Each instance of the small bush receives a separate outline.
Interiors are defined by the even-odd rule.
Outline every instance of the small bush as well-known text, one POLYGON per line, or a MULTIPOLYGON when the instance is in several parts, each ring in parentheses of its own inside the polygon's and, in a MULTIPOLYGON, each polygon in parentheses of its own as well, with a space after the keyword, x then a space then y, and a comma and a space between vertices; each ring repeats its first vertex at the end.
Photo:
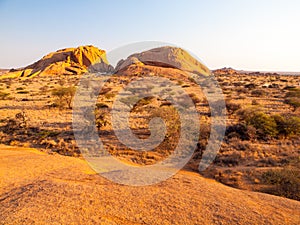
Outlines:
POLYGON ((17 94, 28 94, 29 92, 30 91, 21 90, 23 91, 18 91, 17 94))
POLYGON ((268 115, 262 112, 257 112, 248 118, 246 118, 246 123, 249 125, 251 125, 257 129, 261 136, 268 135, 273 137, 277 135, 278 131, 277 130, 277 125, 274 119, 268 115))
POLYGON ((45 139, 45 138, 58 136, 60 133, 60 132, 55 131, 43 130, 41 131, 37 134, 40 138, 45 139))
POLYGON ((251 104, 254 105, 259 105, 258 101, 255 99, 253 99, 251 104))
POLYGON ((226 128, 226 132, 225 133, 227 138, 231 139, 233 138, 237 138, 242 140, 246 140, 248 139, 247 134, 247 127, 243 124, 233 124, 235 125, 231 125, 226 128))
POLYGON ((116 94, 114 93, 109 92, 104 95, 105 97, 105 98, 109 99, 115 97, 116 94))
POLYGON ((227 100, 226 103, 226 108, 227 110, 230 114, 233 113, 241 108, 240 104, 234 103, 229 100, 227 100))
POLYGON ((292 97, 285 99, 285 103, 288 104, 293 107, 293 110, 296 111, 300 106, 300 98, 296 97, 292 97))
POLYGON ((288 91, 285 96, 287 98, 292 97, 296 97, 300 98, 300 89, 296 88, 292 88, 294 89, 289 89, 289 93, 288 91))
POLYGON ((266 92, 264 90, 258 89, 253 90, 251 91, 251 95, 257 97, 261 97, 266 95, 266 92))

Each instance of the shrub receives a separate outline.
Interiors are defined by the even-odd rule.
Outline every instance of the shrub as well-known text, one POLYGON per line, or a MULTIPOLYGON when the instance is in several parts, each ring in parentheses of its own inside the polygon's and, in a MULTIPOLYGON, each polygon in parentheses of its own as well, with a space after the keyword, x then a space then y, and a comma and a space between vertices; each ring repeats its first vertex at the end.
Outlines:
POLYGON ((103 127, 104 127, 109 124, 110 124, 108 117, 109 115, 107 109, 108 108, 99 108, 99 109, 95 111, 95 120, 96 126, 99 130, 103 127))
POLYGON ((259 105, 258 101, 255 99, 253 99, 251 104, 254 105, 259 105))
POLYGON ((289 104, 290 105, 294 108, 294 112, 296 110, 298 110, 296 109, 300 107, 300 89, 296 88, 292 88, 294 89, 288 89, 290 90, 286 93, 285 98, 285 103, 289 104))
POLYGON ((230 139, 234 138, 238 138, 242 140, 247 140, 248 138, 246 132, 247 134, 247 127, 243 124, 233 124, 235 125, 231 125, 226 128, 226 133, 225 131, 226 136, 230 139))
POLYGON ((225 101, 226 105, 226 108, 227 110, 230 114, 233 113, 241 108, 240 104, 234 103, 229 100, 227 100, 225 101))
POLYGON ((300 98, 300 89, 296 88, 292 88, 294 89, 288 89, 290 90, 286 93, 285 97, 288 97, 286 98, 291 97, 296 97, 300 98))
POLYGON ((286 99, 285 98, 285 103, 288 104, 293 107, 294 111, 298 110, 296 109, 300 107, 300 98, 296 97, 291 97, 286 99))
POLYGON ((278 131, 277 130, 277 125, 274 119, 268 115, 262 112, 255 112, 253 115, 248 118, 246 118, 246 123, 249 125, 253 125, 251 126, 255 127, 262 137, 265 135, 268 135, 273 137, 277 135, 278 131))
POLYGON ((105 98, 109 99, 114 98, 116 94, 114 93, 109 92, 104 95, 105 97, 105 98))
POLYGON ((26 91, 22 90, 24 91, 18 91, 17 94, 28 94, 29 92, 30 91, 26 91))
POLYGON ((264 183, 271 185, 274 187, 268 190, 267 191, 267 192, 273 194, 293 199, 298 200, 300 200, 300 172, 295 169, 287 168, 283 168, 285 169, 277 170, 270 170, 262 174, 262 179, 264 183))
POLYGON ((300 118, 295 116, 288 116, 276 115, 271 116, 273 117, 276 123, 278 132, 279 134, 284 136, 285 137, 289 137, 295 135, 299 135, 300 133, 300 118))
POLYGON ((61 108, 65 107, 64 106, 64 105, 68 105, 67 106, 70 110, 71 108, 72 99, 75 93, 76 89, 74 86, 70 86, 68 87, 61 87, 57 88, 52 91, 52 95, 57 98, 57 105, 61 108))
POLYGON ((41 139, 45 139, 45 138, 58 136, 60 133, 61 132, 46 130, 42 130, 38 133, 37 134, 41 139))
POLYGON ((256 90, 252 90, 251 93, 252 96, 261 97, 266 95, 266 92, 264 90, 258 89, 254 89, 256 90))
POLYGON ((251 126, 255 128, 257 136, 262 139, 266 139, 268 137, 275 137, 278 133, 277 129, 277 125, 275 119, 272 117, 263 112, 260 108, 256 107, 250 107, 239 111, 239 114, 242 120, 244 120, 246 124, 246 126, 251 126))

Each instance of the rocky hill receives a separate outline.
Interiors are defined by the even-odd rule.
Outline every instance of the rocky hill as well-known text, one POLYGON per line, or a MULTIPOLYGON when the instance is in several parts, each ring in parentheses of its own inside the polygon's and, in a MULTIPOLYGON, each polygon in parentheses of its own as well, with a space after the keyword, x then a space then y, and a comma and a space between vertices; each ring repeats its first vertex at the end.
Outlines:
POLYGON ((132 64, 147 65, 159 67, 163 67, 179 69, 184 71, 191 72, 201 75, 210 75, 210 70, 196 59, 192 56, 186 51, 180 48, 167 46, 163 47, 156 48, 146 51, 139 53, 133 54, 125 60, 120 60, 115 69, 117 72, 127 67, 132 64))
POLYGON ((48 54, 38 61, 24 68, 15 70, 11 70, 2 76, 9 77, 31 77, 39 75, 78 75, 87 72, 88 67, 93 64, 97 64, 107 69, 109 65, 106 58, 106 52, 93 46, 90 45, 86 46, 82 46, 75 48, 68 48, 59 50, 48 54))
POLYGON ((18 69, 13 69, 2 74, 0 78, 30 77, 48 75, 79 75, 88 71, 88 69, 93 72, 118 72, 123 71, 131 65, 133 64, 139 66, 150 66, 177 69, 188 72, 192 72, 203 75, 209 75, 210 73, 209 69, 183 49, 169 46, 157 48, 131 55, 126 59, 121 59, 115 69, 110 65, 106 58, 106 52, 93 46, 89 45, 90 46, 82 46, 75 48, 68 48, 59 50, 48 54, 38 61, 24 68, 18 69))

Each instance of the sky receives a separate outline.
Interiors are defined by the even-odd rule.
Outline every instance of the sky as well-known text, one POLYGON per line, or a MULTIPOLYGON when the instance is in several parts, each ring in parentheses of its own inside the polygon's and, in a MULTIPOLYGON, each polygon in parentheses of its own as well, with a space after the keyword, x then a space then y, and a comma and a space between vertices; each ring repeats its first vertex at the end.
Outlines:
POLYGON ((121 46, 135 42, 148 41, 160 41, 174 44, 190 51, 194 54, 211 69, 226 67, 232 67, 236 69, 268 71, 287 71, 300 72, 300 1, 296 0, 204 0, 148 0, 105 0, 51 0, 47 1, 29 0, 0 0, 0 68, 16 68, 25 66, 36 61, 48 53, 63 48, 90 44, 109 51, 121 46))

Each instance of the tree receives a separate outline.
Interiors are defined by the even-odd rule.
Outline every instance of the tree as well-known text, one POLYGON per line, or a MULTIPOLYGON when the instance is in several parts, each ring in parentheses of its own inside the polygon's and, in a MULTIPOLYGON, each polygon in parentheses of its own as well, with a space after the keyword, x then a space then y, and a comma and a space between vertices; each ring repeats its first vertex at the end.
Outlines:
POLYGON ((57 105, 61 108, 63 108, 66 104, 68 108, 71 109, 72 100, 74 95, 76 91, 76 88, 74 86, 71 86, 67 87, 61 87, 57 88, 52 91, 52 95, 57 98, 57 105))

